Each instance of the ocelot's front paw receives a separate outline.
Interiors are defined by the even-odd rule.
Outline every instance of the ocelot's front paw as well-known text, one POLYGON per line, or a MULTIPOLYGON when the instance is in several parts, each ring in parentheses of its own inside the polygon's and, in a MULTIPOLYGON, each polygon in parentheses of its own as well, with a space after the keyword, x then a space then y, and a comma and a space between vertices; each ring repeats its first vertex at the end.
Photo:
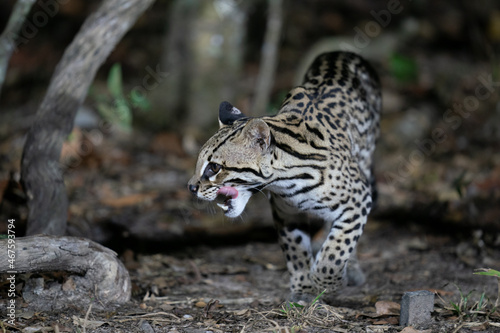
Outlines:
POLYGON ((312 303, 316 296, 308 293, 305 293, 291 292, 287 298, 287 303, 298 303, 302 305, 306 305, 312 303))

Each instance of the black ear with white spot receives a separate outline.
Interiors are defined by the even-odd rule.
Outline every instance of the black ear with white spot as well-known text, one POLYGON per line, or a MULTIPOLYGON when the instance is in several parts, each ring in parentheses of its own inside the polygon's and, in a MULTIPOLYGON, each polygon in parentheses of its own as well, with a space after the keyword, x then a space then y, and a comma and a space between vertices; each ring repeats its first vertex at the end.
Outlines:
POLYGON ((241 111, 226 101, 225 101, 220 104, 219 111, 219 123, 220 127, 226 126, 227 125, 231 125, 237 120, 241 118, 245 118, 246 116, 245 115, 241 113, 241 111))

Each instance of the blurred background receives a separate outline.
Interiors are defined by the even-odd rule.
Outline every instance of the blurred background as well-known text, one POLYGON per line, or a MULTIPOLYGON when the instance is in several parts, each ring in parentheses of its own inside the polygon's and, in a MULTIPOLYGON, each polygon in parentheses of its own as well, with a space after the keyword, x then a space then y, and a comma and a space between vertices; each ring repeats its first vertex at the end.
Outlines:
MULTIPOLYGON (((165 249, 165 239, 169 248, 202 242, 214 245, 276 239, 264 194, 254 198, 241 219, 229 222, 215 204, 195 201, 186 189, 200 145, 217 130, 218 104, 226 99, 250 116, 275 113, 289 89, 299 83, 306 68, 317 53, 335 50, 358 52, 371 61, 381 78, 384 102, 376 170, 380 195, 373 219, 401 225, 424 224, 441 231, 453 228, 495 246, 500 246, 500 57, 500 3, 494 0, 462 1, 399 0, 311 1, 285 0, 157 0, 133 26, 99 70, 84 104, 78 112, 73 131, 64 144, 61 158, 70 203, 69 220, 71 234, 86 236, 123 251, 123 239, 133 239, 138 249, 165 249)), ((15 218, 22 224, 28 218, 23 195, 18 183, 21 157, 26 132, 43 97, 58 61, 86 18, 102 2, 90 0, 53 1, 51 7, 45 6, 49 1, 39 1, 33 7, 22 29, 18 47, 12 55, 0 97, 0 219, 15 218)), ((0 32, 4 28, 15 1, 3 0, 0 4, 0 32)))

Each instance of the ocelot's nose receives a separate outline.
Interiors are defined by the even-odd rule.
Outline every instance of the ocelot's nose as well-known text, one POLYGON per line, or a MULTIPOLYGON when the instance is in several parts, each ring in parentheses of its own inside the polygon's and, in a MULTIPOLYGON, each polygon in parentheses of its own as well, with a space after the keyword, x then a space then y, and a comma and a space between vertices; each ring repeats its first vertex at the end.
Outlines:
POLYGON ((194 184, 190 184, 189 183, 188 188, 193 194, 196 194, 198 192, 199 186, 199 185, 194 184))

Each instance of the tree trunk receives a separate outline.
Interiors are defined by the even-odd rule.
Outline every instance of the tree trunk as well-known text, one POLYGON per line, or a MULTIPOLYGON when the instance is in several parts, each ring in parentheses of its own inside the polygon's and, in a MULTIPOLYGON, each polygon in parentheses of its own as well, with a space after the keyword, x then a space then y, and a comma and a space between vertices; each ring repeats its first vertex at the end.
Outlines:
POLYGON ((23 186, 27 195, 29 212, 27 230, 28 235, 40 233, 62 235, 66 232, 68 202, 59 161, 63 141, 71 132, 76 111, 82 103, 98 68, 104 61, 118 42, 143 12, 155 0, 104 0, 98 10, 87 18, 80 30, 66 50, 53 75, 47 93, 37 111, 35 119, 28 132, 22 158, 21 173, 23 186))
POLYGON ((224 100, 234 101, 238 87, 243 61, 243 45, 245 30, 247 2, 237 1, 214 1, 196 0, 192 1, 176 0, 172 2, 168 33, 161 67, 169 74, 162 86, 151 92, 151 99, 162 108, 151 109, 145 120, 150 128, 160 129, 169 128, 174 129, 183 128, 183 133, 196 134, 204 137, 209 126, 218 126, 217 117, 219 103, 224 100))
POLYGON ((0 273, 12 274, 23 273, 37 273, 55 271, 65 271, 78 274, 69 277, 64 284, 45 284, 42 277, 28 280, 23 290, 23 298, 33 307, 42 310, 53 310, 75 305, 85 309, 93 299, 96 306, 114 303, 124 303, 130 299, 131 291, 129 273, 113 251, 94 242, 83 238, 46 236, 38 235, 38 236, 15 238, 15 249, 8 252, 9 239, 0 239, 0 254, 15 253, 14 261, 10 262, 7 255, 0 256, 0 273))
POLYGON ((16 43, 19 37, 18 34, 32 6, 35 2, 35 0, 18 0, 15 4, 6 27, 0 37, 0 93, 4 82, 9 61, 16 47, 16 43))
POLYGON ((281 30, 283 22, 283 9, 282 0, 268 0, 268 16, 265 37, 261 52, 261 57, 259 73, 255 89, 255 99, 252 106, 251 115, 256 116, 264 114, 268 106, 272 90, 277 64, 279 43, 281 35, 281 30))

